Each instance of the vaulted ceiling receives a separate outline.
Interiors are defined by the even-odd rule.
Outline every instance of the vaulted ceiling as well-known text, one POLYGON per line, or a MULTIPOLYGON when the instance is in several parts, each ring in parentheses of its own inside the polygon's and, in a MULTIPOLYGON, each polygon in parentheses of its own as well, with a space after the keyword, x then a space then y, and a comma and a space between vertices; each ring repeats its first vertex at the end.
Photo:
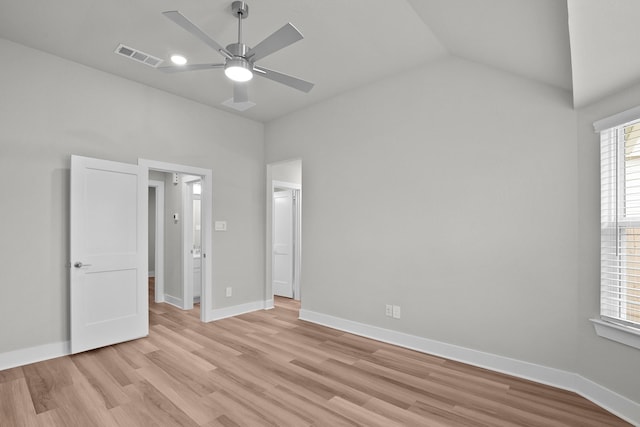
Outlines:
POLYGON ((315 86, 308 95, 266 79, 254 78, 249 84, 249 98, 257 105, 241 113, 220 104, 232 96, 232 86, 221 69, 168 74, 115 54, 114 50, 121 43, 168 61, 171 54, 182 53, 192 63, 222 62, 222 56, 163 16, 162 11, 178 10, 224 46, 237 40, 237 22, 231 12, 231 0, 58 0, 0 0, 0 37, 113 74, 260 121, 268 121, 332 96, 448 55, 452 55, 484 64, 572 92, 575 106, 581 107, 640 81, 640 56, 634 54, 640 35, 634 24, 640 21, 640 2, 636 0, 325 0, 248 0, 250 15, 243 22, 243 39, 251 47, 288 22, 292 23, 305 35, 304 39, 261 60, 260 65, 314 82, 315 86))

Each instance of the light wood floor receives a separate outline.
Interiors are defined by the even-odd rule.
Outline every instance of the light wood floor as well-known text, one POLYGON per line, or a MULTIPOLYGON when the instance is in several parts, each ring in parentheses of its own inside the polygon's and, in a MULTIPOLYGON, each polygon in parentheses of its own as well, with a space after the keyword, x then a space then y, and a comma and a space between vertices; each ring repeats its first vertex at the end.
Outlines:
POLYGON ((147 338, 0 372, 0 426, 122 426, 369 426, 599 426, 622 426, 627 424, 575 394, 370 340, 297 320, 298 307, 295 301, 277 298, 275 310, 257 312, 206 324, 199 323, 197 310, 184 312, 166 304, 150 303, 150 334, 147 338))

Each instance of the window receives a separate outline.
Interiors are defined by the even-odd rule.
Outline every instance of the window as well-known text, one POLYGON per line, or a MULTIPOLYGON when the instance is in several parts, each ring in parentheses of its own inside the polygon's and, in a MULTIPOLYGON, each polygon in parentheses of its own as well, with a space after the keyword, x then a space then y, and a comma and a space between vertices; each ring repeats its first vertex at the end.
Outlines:
POLYGON ((640 329, 640 118, 609 127, 599 129, 601 137, 601 291, 600 312, 602 319, 627 327, 640 329))

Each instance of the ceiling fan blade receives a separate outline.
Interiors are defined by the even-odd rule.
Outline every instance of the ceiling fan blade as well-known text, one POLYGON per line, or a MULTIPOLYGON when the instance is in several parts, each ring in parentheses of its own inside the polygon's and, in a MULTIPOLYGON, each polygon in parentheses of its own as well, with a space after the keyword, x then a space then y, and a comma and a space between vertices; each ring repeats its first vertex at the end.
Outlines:
POLYGON ((227 58, 231 58, 232 56, 230 52, 225 48, 214 40, 179 12, 177 11, 164 11, 163 15, 184 29, 198 38, 206 44, 227 58))
POLYGON ((186 65, 172 66, 158 67, 157 69, 165 73, 174 73, 190 71, 205 70, 215 69, 220 68, 224 68, 225 64, 219 63, 221 64, 192 64, 186 65))
POLYGON ((252 61, 256 61, 265 57, 304 38, 303 35, 290 23, 288 23, 273 33, 249 51, 246 57, 252 61))
POLYGON ((278 72, 262 67, 254 66, 254 70, 257 71, 256 75, 261 76, 304 92, 307 93, 314 87, 314 84, 304 80, 288 75, 278 72))
POLYGON ((248 87, 247 83, 241 83, 235 82, 233 88, 233 102, 238 103, 249 102, 248 95, 248 87))

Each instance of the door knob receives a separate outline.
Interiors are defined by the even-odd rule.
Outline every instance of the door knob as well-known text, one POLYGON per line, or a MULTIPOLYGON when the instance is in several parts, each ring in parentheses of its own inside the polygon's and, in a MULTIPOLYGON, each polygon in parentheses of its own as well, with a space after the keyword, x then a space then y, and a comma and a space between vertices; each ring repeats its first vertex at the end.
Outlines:
POLYGON ((84 267, 91 266, 91 264, 84 264, 81 262, 76 262, 74 265, 75 268, 80 268, 84 267))

